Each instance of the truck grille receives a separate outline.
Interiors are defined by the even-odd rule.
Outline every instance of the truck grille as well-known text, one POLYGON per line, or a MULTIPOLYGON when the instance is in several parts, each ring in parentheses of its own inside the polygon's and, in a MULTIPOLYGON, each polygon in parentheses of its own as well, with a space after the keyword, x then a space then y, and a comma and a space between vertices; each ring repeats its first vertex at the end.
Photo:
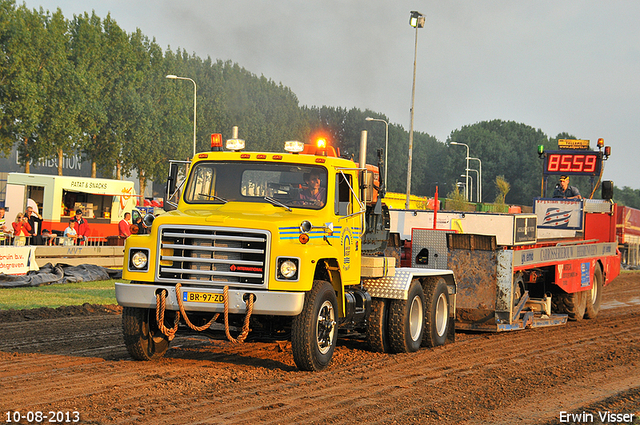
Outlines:
POLYGON ((265 276, 267 275, 269 236, 268 232, 249 231, 244 229, 220 228, 204 226, 184 226, 178 227, 160 226, 160 259, 158 267, 158 280, 185 283, 190 280, 198 281, 198 285, 226 285, 230 283, 253 287, 265 284, 265 276))

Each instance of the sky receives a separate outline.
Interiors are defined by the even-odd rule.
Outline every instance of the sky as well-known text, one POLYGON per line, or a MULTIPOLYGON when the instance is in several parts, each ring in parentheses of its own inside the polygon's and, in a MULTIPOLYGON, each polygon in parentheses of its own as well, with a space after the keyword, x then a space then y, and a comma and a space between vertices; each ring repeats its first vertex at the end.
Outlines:
MULTIPOLYGON (((251 72, 287 86, 297 95, 300 105, 367 109, 386 115, 390 121, 409 130, 414 58, 416 62, 414 130, 431 134, 444 143, 452 131, 481 121, 498 119, 526 124, 554 137, 562 131, 590 141, 593 148, 599 137, 612 147, 612 155, 606 163, 603 179, 614 181, 615 186, 639 189, 640 127, 640 2, 621 0, 420 0, 179 0, 25 0, 26 7, 53 11, 60 8, 67 18, 93 10, 102 19, 108 14, 128 33, 139 29, 165 49, 183 49, 200 57, 233 61, 251 72), (425 27, 417 30, 408 25, 412 9, 426 16, 425 27)), ((475 156, 470 142, 470 156, 475 156)))

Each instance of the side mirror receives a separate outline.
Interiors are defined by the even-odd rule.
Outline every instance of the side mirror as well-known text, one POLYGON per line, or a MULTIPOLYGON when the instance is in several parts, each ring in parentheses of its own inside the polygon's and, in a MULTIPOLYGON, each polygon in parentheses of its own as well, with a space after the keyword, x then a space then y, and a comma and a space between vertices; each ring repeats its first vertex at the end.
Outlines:
POLYGON ((368 170, 364 170, 361 175, 362 176, 361 187, 361 199, 367 203, 371 203, 374 197, 374 173, 368 170))
POLYGON ((178 163, 171 163, 170 166, 169 175, 167 179, 167 182, 165 194, 165 200, 163 204, 163 208, 165 211, 169 211, 177 209, 177 203, 170 201, 176 190, 178 171, 178 163))

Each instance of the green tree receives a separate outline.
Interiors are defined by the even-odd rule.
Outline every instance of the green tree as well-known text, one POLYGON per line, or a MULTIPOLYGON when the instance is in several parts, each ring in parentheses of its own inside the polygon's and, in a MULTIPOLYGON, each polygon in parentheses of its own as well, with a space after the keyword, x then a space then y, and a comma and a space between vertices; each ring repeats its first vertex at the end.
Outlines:
MULTIPOLYGON (((454 141, 468 144, 471 157, 479 158, 482 162, 482 182, 494 181, 497 175, 504 175, 505 179, 511 183, 512 190, 511 203, 526 205, 530 205, 533 198, 539 196, 542 177, 542 163, 536 154, 538 145, 548 145, 548 138, 542 131, 523 124, 510 121, 495 120, 482 122, 453 131, 448 139, 448 143, 454 141)), ((464 173, 466 149, 455 145, 456 150, 449 152, 453 159, 452 166, 459 170, 456 174, 464 173)), ((483 199, 494 199, 498 194, 495 187, 483 183, 483 199)))
POLYGON ((614 200, 619 204, 628 206, 634 208, 640 209, 640 189, 633 189, 627 186, 625 186, 621 189, 614 187, 614 200))
POLYGON ((10 129, 13 119, 11 112, 7 107, 11 100, 11 88, 13 68, 12 63, 12 54, 15 47, 13 43, 13 37, 15 30, 15 23, 16 17, 15 2, 11 0, 0 2, 0 50, 6 54, 0 55, 0 154, 8 155, 15 142, 15 138, 10 129))
POLYGON ((80 16, 75 16, 69 25, 71 36, 71 54, 70 59, 73 64, 77 78, 77 86, 81 94, 77 100, 78 113, 77 122, 81 132, 75 146, 77 152, 99 152, 98 144, 100 132, 104 130, 108 119, 107 110, 107 101, 103 98, 109 64, 104 55, 105 43, 101 19, 94 13, 90 16, 86 13, 80 16))
POLYGON ((80 137, 80 129, 78 125, 79 105, 82 98, 76 68, 70 60, 70 34, 68 30, 68 23, 59 8, 53 15, 46 17, 46 35, 41 46, 43 63, 40 79, 41 88, 39 101, 43 106, 43 111, 38 128, 39 137, 38 142, 40 146, 38 150, 42 155, 51 156, 57 154, 58 158, 58 174, 62 176, 63 156, 63 151, 75 151, 77 141, 80 137))
POLYGON ((3 55, 2 114, 0 128, 2 135, 2 151, 6 155, 17 142, 18 150, 18 161, 25 166, 25 172, 30 172, 29 162, 46 156, 47 152, 40 150, 45 146, 38 142, 38 127, 42 118, 44 107, 41 101, 42 83, 41 75, 46 64, 43 55, 43 44, 46 37, 44 12, 31 11, 23 5, 12 12, 7 6, 1 9, 4 16, 10 19, 3 23, 3 55))
MULTIPOLYGON (((136 170, 142 194, 149 179, 162 179, 166 178, 168 160, 192 157, 192 138, 182 137, 180 124, 186 120, 180 120, 180 115, 173 112, 176 105, 181 103, 181 88, 165 78, 167 71, 160 47, 155 42, 147 40, 139 31, 132 35, 131 43, 134 49, 137 78, 135 84, 136 90, 129 95, 132 107, 126 136, 126 141, 123 145, 123 160, 127 170, 136 170)), ((192 125, 188 134, 192 135, 192 125)))

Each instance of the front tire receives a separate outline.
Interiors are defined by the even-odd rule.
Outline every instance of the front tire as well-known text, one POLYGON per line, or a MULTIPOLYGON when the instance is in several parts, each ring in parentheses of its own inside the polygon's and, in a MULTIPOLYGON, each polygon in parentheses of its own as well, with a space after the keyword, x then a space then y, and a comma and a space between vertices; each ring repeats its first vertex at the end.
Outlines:
POLYGON ((601 267, 597 264, 594 274, 594 278, 592 284, 592 289, 587 292, 586 308, 584 317, 588 319, 592 319, 596 317, 599 312, 601 303, 604 279, 601 267))
POLYGON ((428 347, 434 347, 446 344, 448 334, 450 330, 451 322, 449 315, 449 300, 447 284, 443 278, 431 281, 426 285, 425 322, 425 331, 422 345, 428 347))
POLYGON ((389 322, 389 339, 391 350, 396 353, 416 352, 420 347, 423 337, 425 326, 424 311, 425 301, 423 289, 419 281, 416 279, 411 282, 408 292, 408 296, 406 300, 402 300, 394 299, 390 301, 389 322))
MULTIPOLYGON (((122 322, 124 342, 129 353, 134 360, 145 360, 143 361, 156 360, 162 358, 170 346, 170 342, 167 336, 161 333, 157 325, 154 309, 148 309, 129 307, 123 307, 122 322)), ((175 316, 167 314, 170 318, 175 316)), ((167 317, 165 317, 165 322, 167 321, 167 317)))
POLYGON ((327 281, 314 281, 312 290, 306 294, 302 312, 293 319, 291 337, 293 357, 298 369, 308 371, 319 371, 327 367, 331 361, 338 335, 336 319, 337 315, 337 298, 333 288, 327 281))

